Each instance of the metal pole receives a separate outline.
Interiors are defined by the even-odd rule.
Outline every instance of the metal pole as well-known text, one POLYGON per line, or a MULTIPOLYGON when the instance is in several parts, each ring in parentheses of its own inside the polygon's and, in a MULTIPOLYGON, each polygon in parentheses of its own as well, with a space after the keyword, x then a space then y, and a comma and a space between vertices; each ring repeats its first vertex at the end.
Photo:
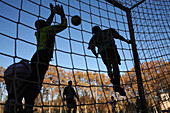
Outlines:
POLYGON ((132 48, 134 60, 135 65, 135 69, 137 78, 138 86, 139 94, 141 102, 141 105, 142 113, 148 113, 147 110, 146 101, 144 92, 143 83, 141 75, 141 72, 139 63, 139 59, 136 46, 135 41, 134 33, 133 28, 131 13, 131 11, 129 10, 126 11, 128 24, 130 35, 130 36, 132 43, 132 48))
POLYGON ((145 1, 146 0, 143 0, 139 2, 130 8, 130 10, 131 10, 145 1))
POLYGON ((108 2, 117 7, 126 12, 127 16, 128 25, 130 34, 130 37, 133 43, 132 46, 133 55, 135 64, 135 69, 137 78, 138 86, 139 94, 141 101, 141 105, 142 113, 148 113, 147 109, 145 96, 144 93, 143 83, 141 75, 140 67, 139 63, 139 59, 136 46, 135 41, 134 33, 133 28, 131 13, 131 9, 135 8, 137 6, 145 1, 146 0, 143 0, 140 2, 136 4, 130 8, 128 8, 119 3, 115 0, 105 0, 108 2))

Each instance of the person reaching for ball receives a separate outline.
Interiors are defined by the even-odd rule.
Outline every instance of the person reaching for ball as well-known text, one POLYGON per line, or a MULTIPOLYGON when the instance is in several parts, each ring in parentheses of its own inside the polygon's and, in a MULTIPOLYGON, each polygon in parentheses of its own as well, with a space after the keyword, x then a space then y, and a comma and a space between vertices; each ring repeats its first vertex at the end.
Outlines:
POLYGON ((118 64, 120 65, 121 64, 120 60, 121 61, 119 54, 117 50, 117 46, 115 44, 115 40, 112 38, 119 39, 128 43, 129 44, 131 44, 131 42, 130 40, 126 40, 123 36, 119 35, 119 34, 115 29, 111 28, 103 30, 101 30, 99 26, 94 26, 92 29, 92 33, 94 34, 89 43, 89 45, 88 49, 90 49, 95 56, 98 57, 98 54, 100 54, 104 63, 106 66, 108 73, 109 76, 113 85, 115 93, 116 92, 120 92, 118 93, 122 96, 126 96, 126 94, 123 88, 120 87, 120 73, 119 69, 118 64), (99 48, 98 49, 98 52, 96 53, 95 47, 99 48))
MULTIPOLYGON (((52 57, 53 57, 53 52, 55 40, 55 35, 60 32, 66 29, 67 27, 67 20, 64 13, 63 6, 57 5, 56 4, 55 9, 51 3, 50 4, 51 14, 47 20, 48 21, 42 20, 38 20, 35 22, 35 26, 37 30, 37 32, 35 32, 35 34, 37 42, 37 50, 34 54, 31 60, 31 65, 32 71, 31 76, 29 80, 31 81, 33 81, 28 83, 27 91, 26 91, 24 96, 25 98, 25 104, 26 104, 24 113, 26 111, 32 111, 35 99, 38 95, 42 86, 42 83, 44 79, 45 74, 48 69, 49 63, 50 62, 52 57), (61 24, 57 25, 51 25, 55 13, 61 16, 61 24)), ((28 112, 30 113, 32 112, 28 112)))

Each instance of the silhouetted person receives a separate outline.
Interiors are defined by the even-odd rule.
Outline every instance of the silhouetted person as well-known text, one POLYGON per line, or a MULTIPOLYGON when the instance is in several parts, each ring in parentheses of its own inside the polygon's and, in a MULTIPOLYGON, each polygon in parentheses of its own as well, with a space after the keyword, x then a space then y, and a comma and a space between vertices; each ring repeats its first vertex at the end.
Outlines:
POLYGON ((24 92, 27 90, 26 86, 26 82, 23 80, 28 80, 31 74, 31 67, 29 63, 29 61, 23 59, 23 60, 19 61, 21 62, 15 63, 11 65, 5 70, 4 75, 5 82, 8 94, 8 98, 5 105, 4 109, 4 113, 21 113, 22 109, 23 109, 22 102, 24 92))
POLYGON ((122 36, 120 35, 119 34, 115 29, 111 28, 103 30, 101 30, 99 26, 94 26, 92 29, 92 33, 94 34, 89 43, 89 45, 88 49, 90 49, 95 56, 98 57, 98 54, 100 54, 103 61, 107 68, 108 74, 110 78, 114 88, 115 92, 119 92, 121 94, 119 95, 125 96, 126 94, 123 88, 120 87, 120 75, 118 63, 119 65, 121 64, 120 61, 121 60, 117 50, 117 45, 116 47, 115 42, 113 38, 118 39, 119 39, 128 43, 129 44, 132 42, 127 40, 122 36), (95 47, 99 48, 98 49, 98 53, 96 52, 95 47), (113 73, 112 71, 113 69, 113 73))
POLYGON ((50 2, 51 14, 47 20, 48 21, 41 20, 37 20, 35 23, 35 27, 37 28, 37 32, 35 32, 35 34, 37 41, 37 50, 33 56, 31 60, 32 73, 31 76, 30 81, 34 81, 33 82, 29 82, 29 86, 27 91, 25 94, 25 102, 26 104, 25 111, 29 111, 31 113, 33 108, 35 98, 37 97, 39 93, 42 86, 42 83, 44 79, 45 74, 48 69, 49 63, 50 62, 52 57, 53 57, 53 52, 55 40, 55 35, 60 32, 67 28, 67 19, 66 19, 62 5, 58 5, 54 8, 52 4, 50 2), (61 24, 57 25, 51 25, 55 13, 61 16, 61 24), (35 82, 37 83, 32 83, 35 82))
POLYGON ((111 103, 112 109, 112 113, 116 113, 115 112, 116 103, 117 103, 113 96, 111 96, 110 105, 111 103))
POLYGON ((65 99, 65 94, 66 96, 67 107, 69 108, 68 113, 71 113, 71 109, 74 108, 73 113, 76 113, 77 106, 76 105, 76 101, 74 99, 75 96, 78 100, 79 99, 78 96, 77 96, 75 91, 73 87, 72 86, 72 81, 69 81, 68 84, 68 86, 64 88, 63 97, 64 101, 65 99))

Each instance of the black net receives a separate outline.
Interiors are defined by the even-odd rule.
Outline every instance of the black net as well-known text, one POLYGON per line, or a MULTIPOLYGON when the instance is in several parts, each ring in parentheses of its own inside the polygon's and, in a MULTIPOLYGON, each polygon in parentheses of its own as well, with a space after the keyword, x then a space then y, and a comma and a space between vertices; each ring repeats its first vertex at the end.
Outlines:
MULTIPOLYGON (((117 39, 115 41, 121 60, 121 65, 119 65, 121 78, 121 86, 125 89, 126 95, 125 97, 119 95, 119 93, 114 92, 113 88, 107 73, 107 69, 104 64, 100 55, 97 59, 87 47, 92 36, 92 26, 99 26, 103 29, 113 28, 127 40, 131 39, 129 32, 127 13, 119 8, 104 0, 14 0, 0 0, 0 26, 0 34, 1 38, 0 45, 0 67, 0 112, 3 113, 5 102, 8 97, 5 82, 3 77, 5 69, 10 65, 24 59, 30 60, 36 50, 37 46, 36 38, 34 34, 36 31, 34 24, 37 19, 42 19, 46 20, 50 14, 50 9, 49 4, 57 5, 58 4, 63 5, 64 11, 68 22, 67 29, 55 35, 55 44, 53 57, 46 75, 39 96, 35 99, 34 109, 38 110, 34 112, 55 113, 61 113, 66 112, 67 106, 66 101, 63 100, 63 90, 69 80, 73 80, 73 86, 80 99, 76 101, 77 107, 77 113, 81 112, 88 113, 103 113, 112 112, 110 103, 109 103, 113 95, 117 102, 115 110, 118 112, 123 112, 128 113, 137 112, 137 96, 139 96, 135 70, 134 66, 135 64, 131 45, 117 39), (75 15, 81 16, 81 24, 77 26, 72 25, 71 18, 75 15)), ((169 71, 170 67, 169 63, 170 49, 170 31, 169 27, 170 9, 170 1, 166 0, 159 1, 155 0, 147 0, 139 4, 140 0, 118 0, 117 2, 130 9, 131 9, 132 22, 135 40, 140 62, 140 69, 143 82, 144 92, 146 100, 147 110, 150 112, 157 112, 166 111, 170 108, 169 104, 169 71)), ((60 23, 60 16, 56 14, 53 20, 53 24, 55 25, 60 23)))

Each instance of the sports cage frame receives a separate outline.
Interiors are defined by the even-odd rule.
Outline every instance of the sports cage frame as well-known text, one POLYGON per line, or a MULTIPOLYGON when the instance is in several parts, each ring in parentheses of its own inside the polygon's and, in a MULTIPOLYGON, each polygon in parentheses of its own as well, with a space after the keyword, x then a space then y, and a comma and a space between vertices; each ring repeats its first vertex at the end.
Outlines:
MULTIPOLYGON (((68 28, 64 31, 56 35, 54 54, 49 69, 46 74, 40 94, 36 99, 34 108, 39 112, 59 113, 66 112, 67 106, 62 96, 63 90, 69 80, 73 80, 73 86, 80 98, 80 100, 76 102, 78 107, 77 112, 94 113, 102 113, 111 111, 111 107, 109 103, 111 95, 117 100, 116 111, 128 113, 136 112, 136 99, 138 95, 141 100, 141 113, 154 112, 158 112, 169 111, 169 81, 169 71, 170 40, 169 36, 170 32, 169 26, 170 10, 170 1, 166 0, 159 1, 155 0, 51 0, 47 1, 41 0, 18 0, 15 2, 8 0, 0 0, 0 5, 3 11, 0 11, 0 16, 1 30, 0 34, 2 42, 0 50, 1 67, 0 70, 0 112, 3 112, 4 105, 7 98, 7 94, 3 77, 3 74, 8 65, 18 62, 21 59, 26 59, 30 61, 33 54, 36 50, 36 43, 34 33, 36 30, 34 26, 35 19, 47 19, 48 15, 46 15, 50 12, 49 3, 58 4, 63 5, 68 23, 68 28), (89 40, 92 37, 91 28, 96 25, 100 26, 103 29, 112 28, 116 29, 119 33, 127 39, 132 40, 133 44, 132 45, 128 45, 118 39, 116 42, 121 59, 120 71, 121 75, 121 83, 127 93, 127 97, 122 97, 117 93, 115 93, 108 77, 106 68, 102 62, 101 57, 97 58, 87 49, 89 40), (75 26, 71 24, 71 17, 78 14, 82 20, 81 25, 75 26)), ((59 17, 55 16, 53 24, 58 24, 59 17)))

